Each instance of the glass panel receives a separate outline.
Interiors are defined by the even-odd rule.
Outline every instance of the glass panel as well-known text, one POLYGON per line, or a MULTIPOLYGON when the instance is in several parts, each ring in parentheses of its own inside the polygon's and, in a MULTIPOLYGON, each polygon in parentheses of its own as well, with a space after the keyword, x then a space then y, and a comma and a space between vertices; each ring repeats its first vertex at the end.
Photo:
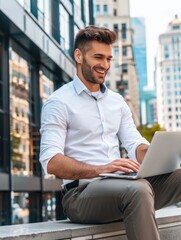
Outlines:
POLYGON ((51 5, 49 0, 46 0, 45 3, 45 13, 44 11, 45 19, 45 31, 50 34, 51 34, 51 5))
POLYGON ((3 168, 3 155, 4 157, 3 148, 3 144, 4 146, 3 139, 3 113, 0 112, 0 168, 3 168))
POLYGON ((47 193, 43 194, 43 200, 42 213, 43 221, 47 221, 52 220, 50 221, 56 220, 56 201, 55 194, 53 193, 47 193))
POLYGON ((9 225, 11 224, 10 209, 10 196, 9 192, 2 192, 4 191, 0 192, 0 226, 5 225, 9 225))
MULTIPOLYGON (((40 89, 41 106, 42 106, 49 96, 53 93, 54 89, 54 85, 53 80, 49 79, 43 72, 44 71, 40 71, 39 73, 40 89)), ((47 174, 43 176, 46 178, 54 178, 54 175, 51 175, 47 174)))
POLYGON ((90 19, 89 12, 89 0, 85 0, 84 3, 84 7, 85 21, 85 25, 89 25, 90 21, 88 20, 90 19))
POLYGON ((2 102, 3 100, 2 91, 2 53, 3 49, 1 35, 0 38, 0 109, 2 109, 2 104, 3 106, 2 102))
POLYGON ((31 113, 30 106, 30 74, 28 64, 28 62, 17 54, 13 49, 11 53, 10 64, 10 122, 10 133, 11 141, 12 173, 17 175, 21 174, 22 175, 32 175, 32 171, 30 169, 30 129, 29 131, 31 113))
POLYGON ((45 30, 46 32, 50 34, 51 32, 51 4, 50 0, 38 0, 38 20, 39 22, 45 30))
POLYGON ((12 224, 20 224, 29 223, 29 195, 28 193, 24 193, 12 192, 12 224))
POLYGON ((40 87, 40 95, 42 106, 43 104, 53 92, 54 90, 54 85, 53 80, 49 79, 43 72, 44 71, 40 71, 39 73, 40 87))
POLYGON ((39 0, 37 1, 38 11, 38 20, 40 24, 44 27, 44 23, 45 19, 44 14, 44 0, 39 0))
POLYGON ((60 3, 60 42, 61 46, 66 53, 69 53, 70 47, 70 41, 69 26, 70 26, 69 21, 69 15, 68 13, 62 5, 60 3))
POLYGON ((80 20, 81 18, 81 0, 78 0, 74 1, 74 13, 80 20))

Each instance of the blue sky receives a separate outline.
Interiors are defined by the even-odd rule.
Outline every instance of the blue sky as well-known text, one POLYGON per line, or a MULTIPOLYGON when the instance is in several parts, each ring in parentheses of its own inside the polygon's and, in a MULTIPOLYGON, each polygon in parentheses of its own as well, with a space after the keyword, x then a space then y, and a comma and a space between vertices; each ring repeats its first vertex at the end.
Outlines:
POLYGON ((154 63, 154 58, 156 54, 158 43, 158 38, 159 34, 164 33, 166 30, 167 26, 170 21, 174 19, 176 13, 181 20, 181 0, 149 0, 151 1, 143 0, 130 0, 130 11, 131 17, 143 17, 145 18, 146 30, 147 52, 148 75, 148 81, 150 86, 152 86, 153 79, 154 63))

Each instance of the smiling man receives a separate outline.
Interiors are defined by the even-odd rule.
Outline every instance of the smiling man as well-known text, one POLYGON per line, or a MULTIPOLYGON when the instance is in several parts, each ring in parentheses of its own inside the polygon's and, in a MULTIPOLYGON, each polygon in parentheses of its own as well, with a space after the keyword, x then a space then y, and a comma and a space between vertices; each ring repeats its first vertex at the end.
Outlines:
POLYGON ((155 209, 177 202, 181 200, 181 169, 171 174, 170 174, 132 181, 120 179, 104 178, 98 176, 102 173, 110 173, 118 171, 122 171, 126 173, 138 171, 149 144, 140 134, 137 130, 133 121, 131 112, 121 95, 110 90, 104 85, 105 78, 110 66, 112 55, 112 45, 116 39, 115 33, 105 28, 101 28, 93 26, 89 26, 78 32, 75 40, 74 57, 76 62, 77 72, 73 80, 56 91, 52 94, 44 105, 42 110, 41 127, 41 142, 40 161, 44 169, 45 173, 53 174, 63 179, 63 207, 67 216, 71 221, 79 223, 106 223, 116 221, 123 220, 125 224, 128 240, 156 240, 160 239, 155 216, 155 209), (119 141, 121 141, 128 153, 129 158, 121 158, 119 148, 119 141))

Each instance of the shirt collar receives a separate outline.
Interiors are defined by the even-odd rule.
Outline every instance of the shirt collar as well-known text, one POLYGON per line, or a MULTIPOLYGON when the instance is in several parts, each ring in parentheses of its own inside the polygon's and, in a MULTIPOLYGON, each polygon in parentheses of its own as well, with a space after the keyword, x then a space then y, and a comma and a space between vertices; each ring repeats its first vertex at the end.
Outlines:
MULTIPOLYGON (((88 93, 90 93, 90 92, 84 84, 79 78, 77 75, 75 75, 73 80, 73 84, 76 91, 79 96, 83 91, 84 91, 88 93)), ((100 86, 100 90, 102 94, 101 95, 107 94, 108 89, 107 88, 105 85, 106 84, 101 84, 100 86)))

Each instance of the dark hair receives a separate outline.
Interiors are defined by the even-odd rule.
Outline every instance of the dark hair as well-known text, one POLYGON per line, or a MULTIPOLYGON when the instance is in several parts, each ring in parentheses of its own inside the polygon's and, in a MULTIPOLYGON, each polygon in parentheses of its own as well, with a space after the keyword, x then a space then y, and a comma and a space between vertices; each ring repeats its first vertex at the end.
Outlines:
POLYGON ((94 40, 100 42, 108 44, 111 44, 115 42, 117 37, 115 33, 107 28, 102 27, 98 27, 91 25, 92 26, 88 26, 84 29, 81 29, 77 34, 75 39, 74 50, 77 48, 78 48, 82 51, 86 51, 88 47, 88 43, 94 40))

